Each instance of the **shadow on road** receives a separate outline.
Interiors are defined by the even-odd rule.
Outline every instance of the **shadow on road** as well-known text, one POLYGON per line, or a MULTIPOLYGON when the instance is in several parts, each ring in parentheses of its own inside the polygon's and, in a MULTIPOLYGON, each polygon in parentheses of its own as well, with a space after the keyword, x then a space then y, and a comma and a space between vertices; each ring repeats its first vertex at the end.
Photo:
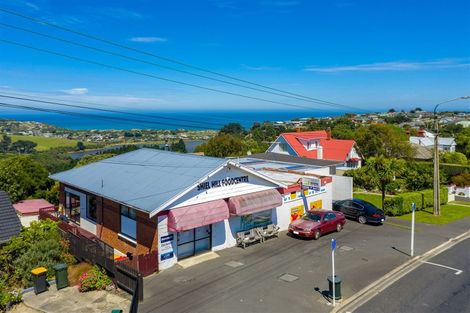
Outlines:
POLYGON ((412 257, 411 256, 410 254, 399 249, 393 246, 391 248, 394 250, 399 252, 407 256, 408 256, 412 257))

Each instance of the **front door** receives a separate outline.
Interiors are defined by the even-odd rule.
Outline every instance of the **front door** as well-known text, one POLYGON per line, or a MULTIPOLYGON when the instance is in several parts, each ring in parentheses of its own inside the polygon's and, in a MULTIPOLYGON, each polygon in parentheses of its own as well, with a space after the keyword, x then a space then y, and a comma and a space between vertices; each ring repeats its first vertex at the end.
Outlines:
POLYGON ((178 259, 182 259, 188 257, 193 256, 197 254, 211 249, 211 225, 208 225, 177 233, 177 255, 178 259))

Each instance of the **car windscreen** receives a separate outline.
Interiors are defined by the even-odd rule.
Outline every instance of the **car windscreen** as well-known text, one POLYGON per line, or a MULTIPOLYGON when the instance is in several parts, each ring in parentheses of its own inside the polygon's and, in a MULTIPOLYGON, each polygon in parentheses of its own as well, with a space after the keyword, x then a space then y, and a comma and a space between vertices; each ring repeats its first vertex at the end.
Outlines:
POLYGON ((321 215, 313 213, 308 213, 302 217, 302 219, 315 222, 320 222, 321 220, 321 215))

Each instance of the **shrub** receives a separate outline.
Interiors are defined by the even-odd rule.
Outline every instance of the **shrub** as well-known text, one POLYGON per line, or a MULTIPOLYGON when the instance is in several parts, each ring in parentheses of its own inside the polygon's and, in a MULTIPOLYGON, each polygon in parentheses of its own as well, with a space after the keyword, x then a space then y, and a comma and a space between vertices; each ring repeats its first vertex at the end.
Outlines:
POLYGON ((6 286, 5 282, 1 281, 0 282, 0 312, 3 312, 7 310, 10 305, 20 302, 22 298, 22 294, 18 291, 14 291, 8 290, 7 286, 6 286))
POLYGON ((112 283, 111 279, 107 275, 105 270, 96 265, 94 265, 92 269, 84 273, 79 279, 78 287, 80 292, 85 292, 95 290, 102 290, 112 283))
POLYGON ((86 272, 92 269, 92 265, 88 263, 84 262, 80 262, 82 263, 75 264, 68 267, 68 279, 70 286, 74 286, 78 284, 79 280, 80 277, 86 272))
POLYGON ((65 262, 68 264, 74 263, 75 259, 68 253, 68 244, 60 235, 57 222, 46 220, 45 221, 33 222, 30 227, 22 229, 19 235, 12 238, 0 248, 0 279, 6 281, 10 287, 18 286, 29 286, 31 279, 30 270, 38 266, 44 266, 48 268, 49 273, 49 277, 55 275, 51 266, 58 262, 65 262))
MULTIPOLYGON (((384 210, 387 215, 392 216, 403 215, 411 212, 412 203, 416 203, 416 209, 419 210, 429 207, 432 207, 434 204, 433 189, 425 190, 419 192, 413 192, 403 193, 395 197, 385 199, 385 205, 384 210)), ((442 187, 440 190, 440 203, 443 204, 447 203, 448 199, 448 192, 446 187, 442 187)))

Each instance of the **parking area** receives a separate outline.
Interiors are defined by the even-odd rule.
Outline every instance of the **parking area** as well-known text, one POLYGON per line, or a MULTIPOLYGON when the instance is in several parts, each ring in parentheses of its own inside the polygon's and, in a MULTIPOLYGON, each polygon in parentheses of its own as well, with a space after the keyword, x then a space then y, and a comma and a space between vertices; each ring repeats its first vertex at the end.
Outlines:
MULTIPOLYGON (((331 272, 331 260, 330 239, 337 238, 338 248, 336 255, 336 272, 343 280, 343 296, 348 297, 410 258, 408 257, 410 234, 408 221, 391 218, 382 226, 364 225, 348 220, 342 232, 326 235, 317 241, 293 238, 282 232, 279 239, 273 239, 261 244, 256 244, 244 250, 240 248, 232 248, 217 252, 219 257, 184 269, 178 265, 144 280, 144 302, 140 304, 139 312, 311 312, 328 312, 331 308, 322 293, 328 289, 326 277, 331 272)), ((418 224, 416 230, 415 253, 422 253, 458 234, 468 230, 469 218, 443 226, 418 224)))

